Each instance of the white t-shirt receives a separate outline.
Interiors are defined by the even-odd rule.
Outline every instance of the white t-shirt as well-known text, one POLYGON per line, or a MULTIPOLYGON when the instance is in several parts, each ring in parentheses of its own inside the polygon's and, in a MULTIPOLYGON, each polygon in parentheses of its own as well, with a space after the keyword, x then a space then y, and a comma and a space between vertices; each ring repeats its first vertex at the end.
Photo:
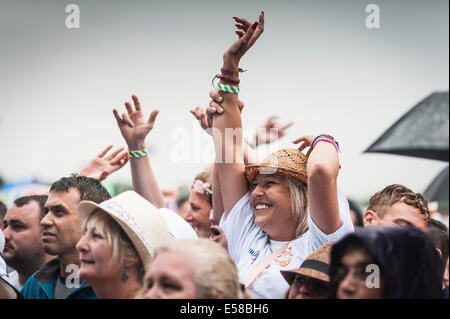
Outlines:
MULTIPOLYGON (((270 266, 263 270, 260 274, 248 288, 255 298, 284 299, 289 286, 279 271, 299 268, 303 261, 314 251, 327 242, 335 242, 347 234, 354 231, 350 215, 348 202, 343 195, 338 194, 339 210, 342 225, 335 233, 328 235, 324 234, 314 223, 308 213, 307 217, 309 230, 300 237, 290 242, 283 254, 271 262, 270 266)), ((241 282, 245 279, 248 273, 259 263, 286 243, 270 240, 266 233, 254 223, 254 214, 251 206, 248 192, 233 208, 227 217, 223 214, 219 225, 223 230, 228 242, 229 254, 236 264, 241 282)))

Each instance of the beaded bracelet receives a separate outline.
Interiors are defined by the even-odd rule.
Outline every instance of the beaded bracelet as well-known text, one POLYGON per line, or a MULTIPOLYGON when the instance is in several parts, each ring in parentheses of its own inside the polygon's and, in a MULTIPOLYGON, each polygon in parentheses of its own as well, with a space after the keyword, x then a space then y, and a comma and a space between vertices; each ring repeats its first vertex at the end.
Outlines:
POLYGON ((327 142, 333 144, 335 147, 337 152, 340 152, 340 149, 339 144, 332 136, 324 134, 320 134, 322 135, 319 135, 314 139, 312 144, 312 148, 314 148, 317 143, 321 141, 327 142))
POLYGON ((240 90, 239 86, 226 85, 219 83, 218 82, 217 87, 218 90, 236 94, 240 92, 240 90))
POLYGON ((219 74, 215 75, 215 76, 213 80, 217 78, 226 82, 228 82, 234 85, 239 85, 240 81, 241 80, 234 80, 223 76, 219 74))
MULTIPOLYGON (((223 68, 221 68, 221 72, 226 75, 233 75, 234 73, 234 71, 225 69, 223 68)), ((242 70, 244 69, 240 68, 239 67, 238 72, 245 72, 248 70, 242 70)))
POLYGON ((130 158, 137 158, 147 156, 148 152, 148 151, 145 147, 143 150, 131 151, 128 152, 129 159, 130 158))

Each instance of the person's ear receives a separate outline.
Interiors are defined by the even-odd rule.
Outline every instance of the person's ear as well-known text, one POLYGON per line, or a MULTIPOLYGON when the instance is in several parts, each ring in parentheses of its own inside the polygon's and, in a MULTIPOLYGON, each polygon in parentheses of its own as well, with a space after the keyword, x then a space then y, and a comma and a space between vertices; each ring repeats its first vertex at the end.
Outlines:
POLYGON ((140 260, 138 256, 136 256, 134 257, 126 258, 124 262, 124 265, 126 269, 132 268, 136 266, 136 265, 140 263, 140 260))
POLYGON ((364 213, 363 220, 364 227, 375 226, 377 226, 379 221, 379 217, 376 212, 371 210, 368 210, 364 213))

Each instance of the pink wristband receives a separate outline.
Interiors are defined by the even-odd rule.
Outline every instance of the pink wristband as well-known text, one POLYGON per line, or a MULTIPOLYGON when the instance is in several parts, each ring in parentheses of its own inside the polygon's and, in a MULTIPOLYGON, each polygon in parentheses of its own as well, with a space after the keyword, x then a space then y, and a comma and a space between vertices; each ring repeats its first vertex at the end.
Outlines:
POLYGON ((336 142, 331 139, 330 139, 326 137, 320 137, 316 139, 312 146, 312 148, 315 148, 316 144, 321 141, 323 141, 333 144, 335 147, 337 152, 339 152, 339 147, 336 143, 336 142))

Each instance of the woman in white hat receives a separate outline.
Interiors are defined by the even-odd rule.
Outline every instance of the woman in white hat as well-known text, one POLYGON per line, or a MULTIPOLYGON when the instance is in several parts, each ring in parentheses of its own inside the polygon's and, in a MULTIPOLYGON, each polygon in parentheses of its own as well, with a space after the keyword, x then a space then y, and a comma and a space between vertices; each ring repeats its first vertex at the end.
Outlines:
MULTIPOLYGON (((221 96, 219 100, 216 92, 211 92, 211 97, 221 103, 224 110, 222 114, 213 115, 213 131, 216 156, 217 179, 213 181, 213 189, 220 184, 224 210, 220 225, 228 241, 228 251, 238 267, 240 279, 256 298, 284 298, 289 286, 282 276, 280 271, 298 268, 307 256, 327 242, 334 242, 353 230, 347 200, 337 193, 337 178, 339 169, 338 144, 332 137, 327 135, 302 137, 293 143, 300 144, 299 149, 284 149, 272 154, 260 164, 247 166, 243 165, 242 124, 238 103, 239 63, 243 55, 255 42, 264 30, 264 12, 260 13, 259 21, 252 24, 245 19, 235 18, 238 28, 236 32, 239 37, 224 54, 220 82, 217 86, 221 96), (307 157, 301 151, 311 145, 307 157), (229 134, 232 128, 234 134, 229 134)), ((267 88, 274 79, 268 79, 267 88)))
POLYGON ((166 220, 161 212, 138 194, 132 191, 127 191, 99 204, 88 201, 82 201, 78 206, 78 212, 83 223, 83 235, 76 247, 79 252, 81 265, 79 273, 80 277, 91 285, 98 298, 103 299, 124 299, 135 298, 142 287, 142 283, 146 268, 152 259, 153 254, 156 247, 166 244, 173 239, 166 220))

